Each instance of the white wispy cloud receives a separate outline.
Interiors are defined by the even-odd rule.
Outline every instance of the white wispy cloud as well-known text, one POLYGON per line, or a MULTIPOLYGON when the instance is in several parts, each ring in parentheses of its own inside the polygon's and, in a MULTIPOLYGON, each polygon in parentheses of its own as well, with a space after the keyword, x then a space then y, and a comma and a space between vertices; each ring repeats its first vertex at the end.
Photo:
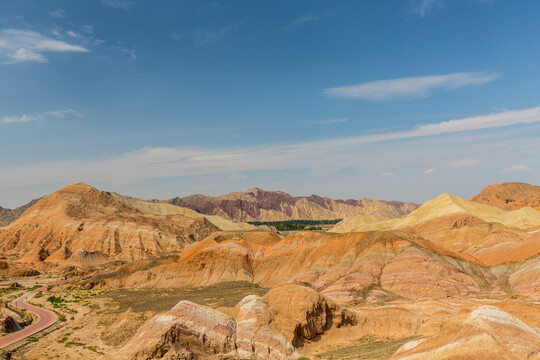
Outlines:
POLYGON ((426 17, 434 14, 444 9, 449 5, 463 4, 468 5, 477 3, 489 5, 493 4, 494 0, 477 0, 461 1, 463 2, 456 1, 452 2, 447 0, 411 0, 412 12, 420 17, 426 17))
POLYGON ((524 171, 532 170, 531 169, 529 166, 525 165, 515 165, 510 167, 509 167, 503 170, 503 172, 524 171))
POLYGON ((531 166, 540 156, 536 138, 528 136, 528 129, 515 128, 529 138, 507 138, 506 133, 499 135, 494 144, 489 133, 474 134, 449 137, 448 134, 478 129, 483 129, 522 124, 540 123, 540 107, 522 110, 510 111, 489 115, 453 120, 457 126, 449 127, 441 123, 420 126, 411 130, 310 142, 287 144, 265 144, 235 148, 150 147, 123 154, 84 160, 62 160, 43 163, 14 165, 0 167, 0 185, 10 186, 30 184, 65 183, 83 180, 92 182, 113 183, 129 183, 183 176, 196 176, 216 174, 244 173, 254 171, 280 171, 304 169, 319 170, 324 167, 324 174, 351 167, 383 176, 384 173, 374 172, 382 163, 395 165, 396 169, 386 175, 411 172, 430 174, 434 169, 423 170, 426 164, 437 162, 451 154, 456 159, 467 159, 467 154, 477 154, 483 166, 491 166, 496 161, 508 161, 513 158, 526 158, 531 166), (436 135, 446 135, 445 137, 431 138, 436 135), (478 117, 487 119, 478 123, 478 117), (415 140, 404 143, 406 139, 415 140))
POLYGON ((67 30, 69 31, 66 31, 67 35, 68 35, 73 38, 79 38, 83 36, 71 30, 67 30))
POLYGON ((0 123, 4 124, 15 123, 21 123, 28 122, 50 118, 64 118, 69 115, 84 116, 72 109, 64 109, 62 110, 58 110, 46 112, 39 114, 25 114, 18 116, 5 116, 0 119, 0 123))
POLYGON ((225 37, 225 35, 231 31, 232 27, 226 27, 216 30, 199 30, 187 33, 175 33, 171 34, 171 37, 176 40, 181 40, 188 39, 192 40, 195 46, 199 47, 203 47, 212 45, 220 40, 225 37))
POLYGON ((413 12, 421 17, 424 17, 434 13, 444 8, 446 3, 442 0, 412 0, 413 12))
POLYGON ((428 97, 436 90, 453 90, 472 85, 481 85, 495 80, 500 76, 496 73, 478 72, 463 72, 441 75, 410 77, 375 81, 363 83, 356 85, 324 89, 323 94, 329 97, 338 98, 372 100, 378 101, 385 100, 397 100, 407 98, 417 98, 428 97))
POLYGON ((26 61, 33 61, 43 63, 49 62, 43 54, 47 52, 89 52, 89 50, 81 46, 72 44, 59 40, 54 39, 33 31, 25 30, 5 29, 0 31, 0 60, 5 64, 9 64, 26 61))
POLYGON ((237 30, 242 27, 247 20, 247 18, 234 25, 227 26, 219 29, 199 29, 192 31, 180 33, 173 33, 170 35, 172 39, 177 40, 183 40, 187 39, 193 41, 194 45, 198 47, 203 47, 212 45, 216 43, 222 39, 230 33, 237 30))
POLYGON ((322 18, 331 16, 335 15, 338 11, 332 10, 331 11, 313 12, 307 12, 301 15, 295 19, 285 27, 285 30, 294 30, 299 28, 308 23, 313 22, 317 22, 322 18))
POLYGON ((100 2, 106 6, 113 8, 127 10, 131 8, 134 4, 133 2, 125 0, 101 0, 102 1, 100 2))
POLYGON ((133 61, 134 60, 137 58, 136 50, 134 49, 121 49, 121 53, 122 52, 129 55, 133 61))
POLYGON ((350 118, 333 118, 335 119, 321 120, 314 121, 311 123, 316 124, 335 124, 344 123, 350 120, 348 119, 350 118))
POLYGON ((464 167, 478 166, 481 162, 477 159, 466 159, 462 160, 452 161, 445 164, 448 166, 453 168, 464 167))
POLYGON ((58 18, 64 18, 65 16, 65 11, 62 9, 57 9, 53 11, 51 11, 48 13, 51 17, 58 18))
POLYGON ((84 31, 88 34, 90 34, 90 35, 94 33, 94 26, 92 25, 83 25, 82 27, 84 31))
POLYGON ((292 29, 297 28, 309 22, 318 21, 319 19, 319 15, 312 13, 306 13, 297 18, 293 21, 287 26, 287 29, 292 29))

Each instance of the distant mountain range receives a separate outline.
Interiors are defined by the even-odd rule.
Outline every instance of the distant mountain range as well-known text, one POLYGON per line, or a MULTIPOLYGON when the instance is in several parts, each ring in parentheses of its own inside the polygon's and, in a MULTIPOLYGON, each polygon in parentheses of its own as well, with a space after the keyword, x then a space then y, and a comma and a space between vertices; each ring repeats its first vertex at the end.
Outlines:
POLYGON ((273 221, 296 220, 321 220, 338 219, 358 215, 379 215, 389 218, 394 218, 404 216, 418 208, 418 204, 394 201, 386 201, 366 199, 356 200, 335 200, 330 198, 313 195, 306 197, 294 197, 284 192, 278 191, 266 191, 259 188, 253 188, 243 192, 233 192, 219 196, 208 196, 197 194, 181 198, 177 197, 166 201, 171 204, 192 209, 200 213, 210 215, 217 215, 235 221, 273 221))
POLYGON ((14 221, 19 217, 31 206, 39 200, 40 199, 35 199, 33 200, 32 200, 28 203, 17 208, 12 210, 0 207, 0 227, 8 224, 14 221))
MULTIPOLYGON (((194 210, 200 214, 209 215, 216 215, 236 222, 245 221, 323 220, 340 219, 361 215, 381 216, 385 218, 398 218, 409 214, 421 205, 413 203, 367 199, 355 200, 351 199, 345 200, 322 197, 317 195, 294 197, 282 191, 267 191, 256 187, 243 192, 233 192, 218 196, 208 196, 200 194, 196 194, 184 197, 176 197, 165 201, 157 200, 149 200, 154 203, 166 203, 194 210)), ((514 182, 489 185, 477 195, 470 200, 478 203, 495 206, 504 210, 514 210, 529 206, 540 210, 540 186, 514 182)), ((28 203, 13 210, 0 208, 0 227, 15 221, 27 209, 40 199, 34 199, 28 203)))

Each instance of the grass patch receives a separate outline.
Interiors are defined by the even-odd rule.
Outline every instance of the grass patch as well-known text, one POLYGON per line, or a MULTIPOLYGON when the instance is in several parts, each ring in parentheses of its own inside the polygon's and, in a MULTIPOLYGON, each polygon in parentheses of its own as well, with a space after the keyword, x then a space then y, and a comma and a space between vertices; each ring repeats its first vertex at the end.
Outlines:
POLYGON ((95 346, 91 345, 87 345, 78 341, 77 342, 78 338, 74 339, 76 340, 69 341, 65 343, 65 347, 69 347, 76 346, 81 347, 84 349, 86 349, 96 353, 100 355, 105 355, 105 353, 95 346))
POLYGON ((393 355, 402 345, 410 341, 420 338, 419 336, 412 336, 400 339, 384 338, 379 338, 372 336, 364 336, 355 343, 354 345, 332 350, 317 354, 315 358, 320 359, 386 359, 393 355))
POLYGON ((135 290, 125 289, 113 290, 102 294, 118 305, 117 312, 122 313, 126 311, 130 308, 135 312, 142 313, 148 311, 157 312, 168 311, 180 301, 184 300, 188 300, 198 304, 213 307, 233 307, 246 296, 253 294, 261 296, 267 293, 269 289, 259 287, 258 285, 243 281, 221 283, 210 286, 193 289, 145 289, 135 290))

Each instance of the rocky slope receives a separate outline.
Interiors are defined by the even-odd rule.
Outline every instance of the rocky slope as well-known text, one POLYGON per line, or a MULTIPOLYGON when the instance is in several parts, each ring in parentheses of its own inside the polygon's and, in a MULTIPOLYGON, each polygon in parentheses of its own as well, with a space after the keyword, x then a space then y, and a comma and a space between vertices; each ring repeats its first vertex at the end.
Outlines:
POLYGON ((463 254, 469 254, 484 264, 490 266, 526 259, 540 253, 540 232, 529 229, 524 230, 515 227, 511 227, 498 223, 490 223, 471 215, 459 214, 445 216, 403 229, 411 231, 448 249, 463 254))
POLYGON ((145 213, 127 206, 105 193, 83 183, 79 183, 62 188, 54 193, 43 198, 28 209, 19 219, 7 226, 0 228, 0 252, 23 255, 32 252, 38 256, 30 254, 35 261, 45 260, 43 253, 49 255, 64 247, 77 256, 79 261, 93 257, 104 258, 97 253, 93 255, 87 252, 98 252, 106 256, 122 259, 133 259, 149 257, 164 252, 179 250, 188 244, 202 239, 219 229, 203 217, 193 218, 178 214, 168 215, 156 215, 145 213))
POLYGON ((235 221, 271 221, 294 220, 320 220, 339 219, 350 216, 359 215, 376 214, 391 218, 400 217, 409 213, 419 206, 415 204, 392 201, 382 201, 366 199, 358 200, 335 200, 325 197, 314 195, 307 197, 295 197, 280 191, 265 191, 258 188, 254 188, 244 192, 234 192, 216 197, 206 196, 198 194, 180 198, 174 198, 166 201, 175 205, 192 209, 200 213, 210 215, 217 215, 235 221))
POLYGON ((0 207, 0 227, 7 225, 12 222, 16 220, 19 217, 30 207, 38 201, 40 199, 35 199, 24 205, 14 209, 13 210, 0 207))
POLYGON ((143 325, 128 343, 113 358, 138 359, 188 359, 203 358, 268 359, 275 360, 300 357, 295 348, 304 346, 304 342, 315 339, 333 327, 338 328, 356 324, 354 314, 340 308, 312 289, 297 285, 287 285, 273 290, 263 297, 248 295, 235 306, 235 317, 229 316, 212 308, 187 301, 181 301, 168 312, 156 316, 143 325))
POLYGON ((264 287, 273 287, 290 283, 307 284, 327 297, 339 303, 371 302, 384 301, 400 298, 437 298, 489 291, 496 277, 474 257, 455 253, 409 232, 385 232, 334 234, 311 232, 302 232, 280 239, 274 235, 259 235, 248 233, 243 236, 210 237, 189 247, 176 259, 149 269, 134 271, 131 275, 118 277, 108 281, 107 286, 116 287, 188 287, 205 286, 228 281, 245 281, 254 282, 264 287))
POLYGON ((391 358, 392 360, 451 359, 540 359, 540 333, 517 318, 493 306, 483 306, 476 309, 469 314, 459 314, 450 319, 444 329, 432 337, 418 340, 403 345, 391 358))
POLYGON ((470 200, 474 202, 491 205, 506 210, 516 210, 528 206, 535 208, 540 208, 540 186, 531 185, 526 183, 507 182, 507 183, 496 184, 490 185, 485 188, 477 195, 470 200))

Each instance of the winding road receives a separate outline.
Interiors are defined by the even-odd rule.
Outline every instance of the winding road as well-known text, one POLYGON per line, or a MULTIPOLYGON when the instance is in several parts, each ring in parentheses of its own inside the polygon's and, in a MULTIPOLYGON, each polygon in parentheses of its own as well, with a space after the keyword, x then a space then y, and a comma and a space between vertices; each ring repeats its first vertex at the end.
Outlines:
POLYGON ((72 280, 71 279, 47 284, 42 287, 26 293, 11 303, 19 309, 24 309, 38 315, 39 319, 35 322, 21 330, 14 332, 7 336, 0 339, 0 349, 5 347, 37 333, 53 325, 57 320, 57 315, 51 311, 25 303, 26 301, 32 298, 37 293, 46 289, 47 285, 59 285, 72 280))

